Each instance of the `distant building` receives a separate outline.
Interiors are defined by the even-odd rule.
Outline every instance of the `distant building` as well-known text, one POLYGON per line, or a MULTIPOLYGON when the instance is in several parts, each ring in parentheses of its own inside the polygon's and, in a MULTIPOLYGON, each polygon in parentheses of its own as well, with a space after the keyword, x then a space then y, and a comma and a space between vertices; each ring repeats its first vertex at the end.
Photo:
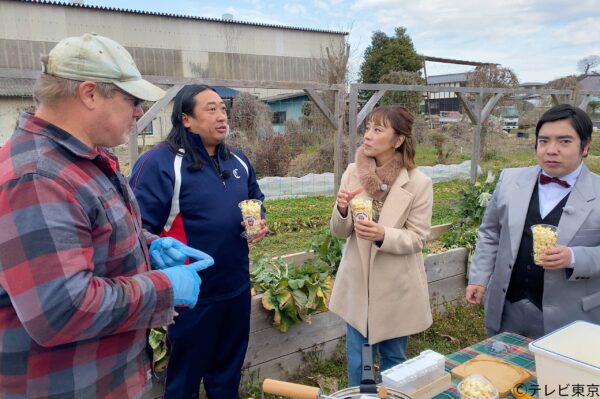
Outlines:
MULTIPOLYGON (((521 97, 521 99, 528 102, 536 107, 541 105, 542 101, 542 96, 538 94, 526 94, 521 97)), ((525 89, 543 89, 546 83, 538 82, 524 82, 519 84, 519 87, 525 89)))
MULTIPOLYGON (((458 98, 454 92, 429 92, 429 106, 425 99, 423 111, 427 114, 430 110, 432 115, 439 115, 441 111, 461 111, 462 107, 458 98)), ((469 72, 462 73, 459 73, 427 76, 427 84, 437 86, 465 87, 469 76, 469 72)))
MULTIPOLYGON (((315 82, 326 83, 326 78, 318 73, 325 47, 343 46, 348 33, 236 21, 229 16, 223 19, 208 18, 87 5, 81 2, 65 2, 38 0, 0 0, 0 145, 11 135, 19 111, 33 106, 31 87, 41 68, 40 55, 47 54, 58 41, 66 37, 92 32, 107 36, 121 43, 129 50, 145 78, 157 84, 168 85, 169 78, 225 79, 232 80, 296 82, 315 82)), ((153 121, 146 143, 158 140, 170 130, 170 107, 165 107, 153 121)), ((268 90, 269 95, 277 94, 277 90, 268 90)), ((255 94, 264 95, 260 90, 254 90, 255 94)))
POLYGON ((273 113, 273 131, 277 133, 284 133, 284 124, 286 120, 294 120, 300 122, 300 119, 303 114, 303 106, 309 99, 307 95, 302 92, 295 93, 286 93, 264 98, 262 99, 270 108, 273 113))

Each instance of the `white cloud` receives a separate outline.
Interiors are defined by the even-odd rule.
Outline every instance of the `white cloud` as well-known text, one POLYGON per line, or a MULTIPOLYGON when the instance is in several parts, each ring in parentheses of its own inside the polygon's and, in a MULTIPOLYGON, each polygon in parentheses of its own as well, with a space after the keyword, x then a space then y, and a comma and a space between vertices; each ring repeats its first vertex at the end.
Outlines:
POLYGON ((558 40, 564 43, 567 43, 575 45, 586 44, 596 44, 598 41, 597 31, 600 25, 598 18, 589 17, 582 20, 573 22, 554 31, 553 36, 558 40))
POLYGON ((285 3, 283 7, 286 12, 293 15, 304 15, 308 14, 306 9, 303 5, 296 3, 285 3))

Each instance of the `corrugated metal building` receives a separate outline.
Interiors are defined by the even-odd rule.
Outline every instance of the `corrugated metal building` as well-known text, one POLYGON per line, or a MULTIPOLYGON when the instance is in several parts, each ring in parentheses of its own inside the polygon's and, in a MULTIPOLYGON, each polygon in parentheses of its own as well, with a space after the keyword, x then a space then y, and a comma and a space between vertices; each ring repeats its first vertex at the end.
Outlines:
MULTIPOLYGON (((161 77, 308 82, 325 82, 326 77, 318 72, 325 47, 343 46, 347 32, 328 31, 180 15, 176 15, 39 0, 0 0, 0 145, 11 134, 19 111, 32 107, 31 91, 35 77, 40 69, 39 55, 46 54, 61 38, 93 32, 110 37, 124 45, 132 54, 142 74, 155 82, 161 82, 161 77)), ((162 137, 169 126, 170 108, 166 108, 153 122, 154 136, 162 137)), ((269 95, 277 94, 270 90, 269 95)))

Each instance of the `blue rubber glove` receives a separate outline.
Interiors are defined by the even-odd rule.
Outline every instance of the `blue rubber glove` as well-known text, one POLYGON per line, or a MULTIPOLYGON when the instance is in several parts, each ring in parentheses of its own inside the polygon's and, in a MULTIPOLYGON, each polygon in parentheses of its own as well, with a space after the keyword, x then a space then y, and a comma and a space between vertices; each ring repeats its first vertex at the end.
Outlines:
POLYGON ((176 266, 183 266, 188 257, 199 261, 208 266, 214 264, 213 258, 207 254, 203 252, 190 247, 171 237, 162 237, 153 241, 150 246, 149 252, 152 268, 160 270, 176 266))
POLYGON ((214 262, 209 264, 205 261, 199 261, 188 265, 180 266, 175 266, 161 270, 160 271, 168 277, 172 286, 174 297, 174 306, 187 306, 192 308, 196 305, 200 291, 201 279, 198 272, 205 269, 213 264, 214 262))

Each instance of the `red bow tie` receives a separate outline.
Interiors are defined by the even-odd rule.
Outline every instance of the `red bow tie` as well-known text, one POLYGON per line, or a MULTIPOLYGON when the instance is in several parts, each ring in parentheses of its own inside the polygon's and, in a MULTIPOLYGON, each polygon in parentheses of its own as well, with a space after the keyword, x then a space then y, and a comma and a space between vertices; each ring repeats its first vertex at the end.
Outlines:
POLYGON ((555 183, 565 188, 570 188, 571 186, 569 183, 556 177, 552 177, 542 174, 540 174, 540 176, 539 180, 540 184, 545 185, 551 183, 555 183))

